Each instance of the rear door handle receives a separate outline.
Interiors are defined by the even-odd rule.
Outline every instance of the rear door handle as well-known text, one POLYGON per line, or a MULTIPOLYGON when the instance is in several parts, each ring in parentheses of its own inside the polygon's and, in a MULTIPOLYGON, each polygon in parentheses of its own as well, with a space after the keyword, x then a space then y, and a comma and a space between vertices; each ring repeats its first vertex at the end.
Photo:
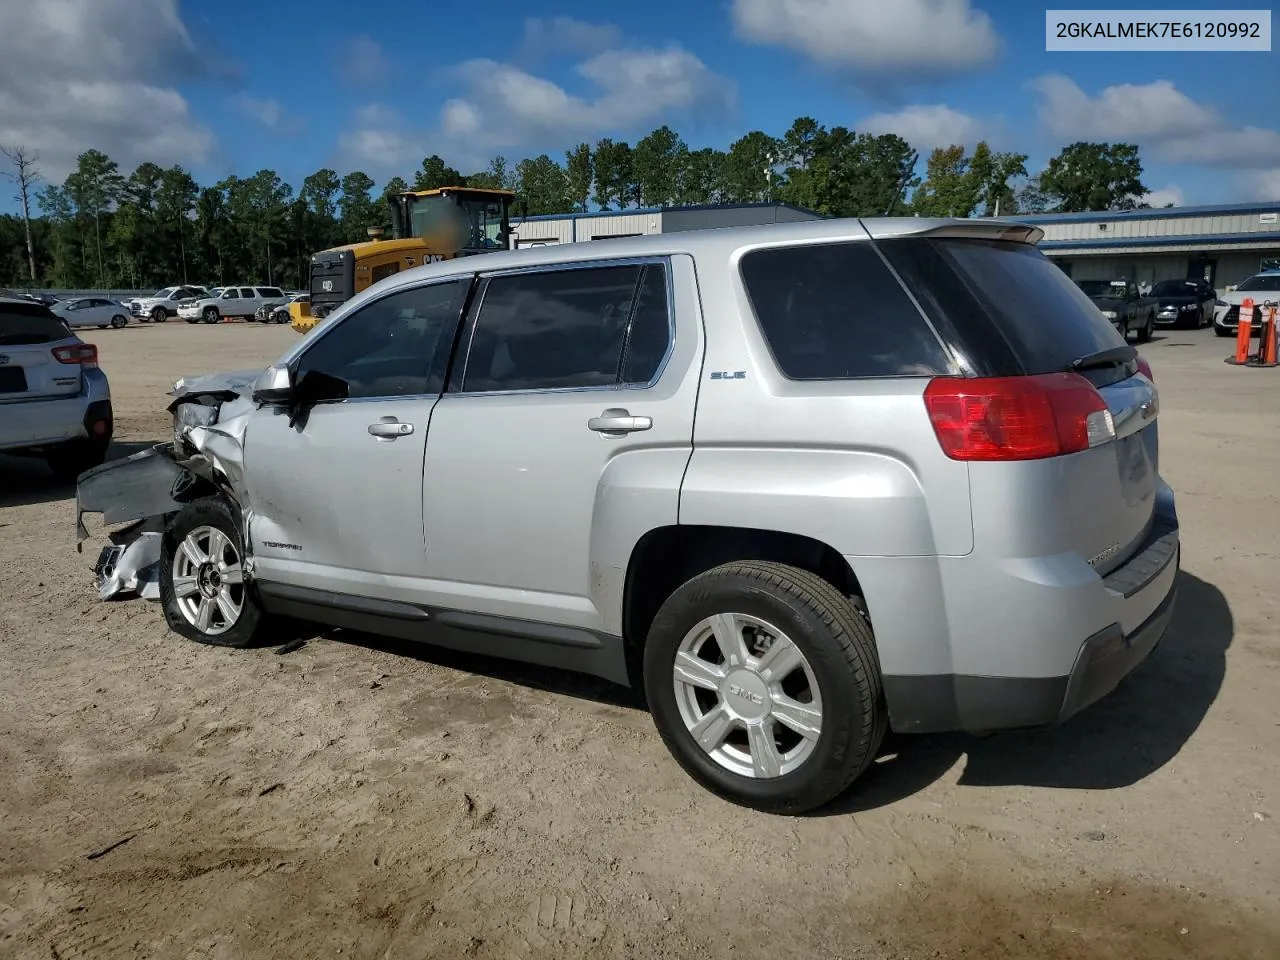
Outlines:
POLYGON ((628 410, 620 408, 611 408, 606 410, 599 416, 588 419, 587 425, 589 429, 607 436, 620 436, 633 432, 648 430, 652 427, 652 418, 641 416, 631 416, 628 410))
POLYGON ((393 440, 399 437, 409 435, 414 432, 414 425, 410 423, 400 422, 391 417, 386 417, 368 426, 368 433, 380 440, 393 440))

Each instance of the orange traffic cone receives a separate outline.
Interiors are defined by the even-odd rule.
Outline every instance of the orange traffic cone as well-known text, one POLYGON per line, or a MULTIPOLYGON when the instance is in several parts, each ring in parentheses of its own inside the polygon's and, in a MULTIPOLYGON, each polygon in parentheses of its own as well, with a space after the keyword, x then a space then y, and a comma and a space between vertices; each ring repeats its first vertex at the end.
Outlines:
POLYGON ((1252 321, 1254 310, 1254 302, 1252 298, 1246 298, 1240 306, 1239 315, 1236 350, 1234 362, 1238 364, 1244 364, 1248 359, 1248 349, 1250 344, 1252 321))

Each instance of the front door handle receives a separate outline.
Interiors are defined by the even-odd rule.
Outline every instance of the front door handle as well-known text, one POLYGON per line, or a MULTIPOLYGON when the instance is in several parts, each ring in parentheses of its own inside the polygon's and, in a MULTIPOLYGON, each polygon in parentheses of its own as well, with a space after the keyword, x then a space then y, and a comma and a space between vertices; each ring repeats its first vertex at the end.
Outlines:
POLYGON ((393 440, 399 437, 409 435, 414 432, 414 424, 401 422, 392 417, 385 417, 378 421, 368 426, 368 433, 380 440, 393 440))
POLYGON ((631 416, 628 410, 620 408, 611 408, 606 410, 599 416, 588 419, 587 425, 590 430, 612 437, 622 436, 632 432, 642 431, 652 429, 652 418, 641 416, 631 416))

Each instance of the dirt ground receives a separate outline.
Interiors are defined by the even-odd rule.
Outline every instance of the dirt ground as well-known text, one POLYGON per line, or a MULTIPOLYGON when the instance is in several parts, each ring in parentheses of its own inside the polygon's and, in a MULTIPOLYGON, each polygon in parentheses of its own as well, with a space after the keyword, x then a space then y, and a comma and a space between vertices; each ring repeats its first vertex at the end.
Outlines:
MULTIPOLYGON (((670 760, 634 695, 592 679, 352 635, 317 638, 291 653, 208 649, 169 635, 154 603, 98 603, 90 579, 96 547, 74 552, 71 489, 55 486, 41 464, 0 458, 0 957, 7 958, 542 958, 612 957, 1083 958, 1274 958, 1280 955, 1280 613, 1274 586, 1280 554, 1280 371, 1233 369, 1222 362, 1232 344, 1201 331, 1169 334, 1146 348, 1162 391, 1162 471, 1180 496, 1185 570, 1173 628, 1153 657, 1110 698, 1055 731, 899 739, 849 795, 814 817, 776 818, 730 806, 697 787, 670 760)), ((113 385, 122 453, 167 436, 166 392, 177 375, 267 364, 297 336, 287 328, 169 323, 95 335, 113 385)))

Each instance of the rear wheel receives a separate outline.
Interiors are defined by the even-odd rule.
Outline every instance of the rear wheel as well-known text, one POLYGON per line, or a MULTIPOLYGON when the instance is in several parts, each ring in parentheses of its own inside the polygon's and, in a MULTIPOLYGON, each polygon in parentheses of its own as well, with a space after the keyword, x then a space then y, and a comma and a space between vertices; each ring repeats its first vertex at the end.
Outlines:
POLYGON ((127 325, 128 321, 124 315, 114 315, 111 320, 111 327, 117 329, 122 328, 127 325))
POLYGON ((210 306, 204 309, 202 316, 203 322, 210 324, 219 323, 220 317, 218 308, 214 306, 210 306))
POLYGON ((732 801, 766 811, 797 813, 825 804, 846 789, 871 763, 888 727, 881 678, 871 628, 849 599, 817 575, 783 564, 753 561, 721 565, 686 582, 666 600, 654 621, 644 651, 644 687, 659 733, 681 766, 699 783, 732 801))
POLYGON ((1144 322, 1144 326, 1138 331, 1137 339, 1139 343, 1147 343, 1152 339, 1154 328, 1154 314, 1148 314, 1144 322))
POLYGON ((209 499, 190 504, 176 516, 164 534, 161 555, 160 595, 167 623, 174 632, 197 642, 218 646, 241 648, 255 644, 266 621, 243 574, 244 554, 238 520, 231 506, 221 499, 209 499))

